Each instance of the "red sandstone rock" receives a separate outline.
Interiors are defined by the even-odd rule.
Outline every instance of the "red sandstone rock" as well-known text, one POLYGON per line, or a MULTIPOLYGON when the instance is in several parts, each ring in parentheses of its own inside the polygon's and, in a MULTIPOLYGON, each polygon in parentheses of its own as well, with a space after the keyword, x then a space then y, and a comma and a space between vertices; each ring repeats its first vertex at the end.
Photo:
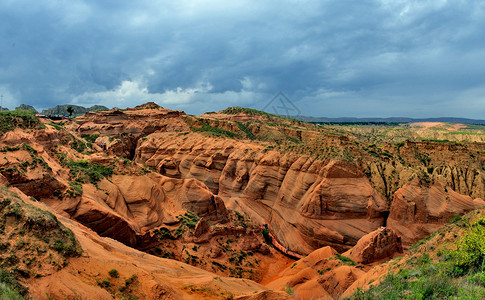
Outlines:
POLYGON ((361 238, 354 247, 342 254, 359 263, 368 264, 382 259, 390 257, 395 253, 400 253, 403 251, 400 237, 391 229, 382 227, 368 234, 361 238))

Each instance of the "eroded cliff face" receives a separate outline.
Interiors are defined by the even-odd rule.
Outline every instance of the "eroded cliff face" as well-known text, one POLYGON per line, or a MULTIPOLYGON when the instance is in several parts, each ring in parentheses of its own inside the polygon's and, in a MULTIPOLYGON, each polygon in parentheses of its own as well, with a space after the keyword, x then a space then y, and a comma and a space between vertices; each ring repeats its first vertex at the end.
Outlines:
MULTIPOLYGON (((338 146, 348 152, 348 159, 337 156, 323 160, 284 149, 275 150, 262 140, 240 141, 224 138, 212 138, 206 135, 188 132, 178 133, 160 132, 149 135, 138 143, 135 158, 136 162, 143 163, 167 176, 177 178, 195 178, 203 183, 222 198, 228 207, 246 212, 260 224, 267 223, 284 245, 304 254, 323 246, 330 245, 341 251, 347 249, 364 235, 387 223, 387 217, 393 211, 392 205, 397 191, 411 181, 417 180, 426 184, 436 182, 460 194, 467 195, 463 209, 455 210, 455 198, 450 202, 446 195, 436 195, 433 201, 451 203, 444 211, 442 216, 429 224, 423 223, 424 230, 415 230, 413 236, 403 236, 406 247, 412 241, 418 240, 454 216, 473 209, 480 202, 474 199, 484 196, 483 145, 477 144, 466 145, 435 142, 406 142, 398 146, 387 146, 380 148, 373 146, 357 148, 358 142, 334 137, 319 136, 321 145, 331 149, 338 146)), ((227 117, 216 121, 212 119, 204 121, 211 126, 240 132, 228 125, 227 117)), ((299 136, 314 136, 306 142, 312 147, 316 147, 314 139, 318 132, 309 132, 299 136)), ((286 133, 298 131, 284 127, 286 133)))
POLYGON ((438 182, 431 184, 424 184, 416 179, 407 184, 396 192, 391 207, 387 227, 394 229, 402 238, 404 246, 409 246, 438 229, 444 224, 456 216, 485 205, 485 201, 481 199, 473 199, 469 196, 462 195, 454 191, 449 187, 438 182))
POLYGON ((132 158, 138 139, 153 132, 162 131, 174 131, 189 130, 188 126, 183 120, 185 113, 181 111, 176 111, 162 108, 154 103, 149 103, 131 109, 123 110, 113 110, 97 112, 89 112, 82 116, 77 118, 75 123, 70 128, 82 136, 95 134, 102 137, 95 141, 100 145, 105 144, 110 153, 119 157, 132 158))
POLYGON ((179 178, 194 178, 202 182, 221 197, 229 207, 246 212, 261 224, 268 223, 279 239, 290 248, 302 253, 308 253, 317 248, 327 245, 331 245, 341 250, 354 244, 360 237, 384 224, 385 213, 388 209, 386 199, 374 190, 369 181, 357 167, 350 162, 330 160, 326 162, 315 160, 307 156, 300 156, 265 150, 263 146, 256 144, 250 145, 229 140, 215 139, 196 134, 184 135, 169 133, 157 133, 147 137, 145 141, 139 143, 135 157, 136 162, 145 164, 168 176, 179 178))
POLYGON ((364 278, 361 269, 343 265, 329 258, 336 253, 348 250, 347 255, 364 264, 388 257, 424 237, 455 216, 484 205, 485 145, 477 143, 460 144, 451 142, 409 141, 401 143, 365 144, 357 136, 342 136, 326 128, 289 121, 268 120, 260 116, 213 114, 195 117, 149 104, 133 109, 93 113, 53 126, 46 121, 43 129, 17 129, 4 134, 0 143, 0 183, 7 184, 48 205, 64 217, 68 217, 92 229, 102 236, 113 238, 125 244, 158 256, 173 258, 221 275, 228 275, 266 282, 286 268, 285 280, 273 280, 274 284, 283 283, 295 288, 302 297, 320 294, 336 298, 364 278), (292 262, 264 243, 260 228, 266 225, 279 248, 310 255, 315 261, 302 260, 307 267, 290 270, 292 262), (331 272, 321 275, 323 266, 333 268, 331 272))
POLYGON ((212 193, 201 183, 193 179, 173 179, 153 173, 141 176, 123 175, 113 175, 110 180, 103 179, 97 185, 87 184, 83 186, 83 194, 79 197, 59 199, 53 198, 44 200, 48 205, 89 227, 101 235, 111 237, 129 246, 140 248, 146 248, 151 244, 156 243, 156 239, 149 235, 149 231, 163 225, 179 223, 177 217, 188 210, 211 221, 222 222, 227 219, 227 211, 221 199, 212 193))

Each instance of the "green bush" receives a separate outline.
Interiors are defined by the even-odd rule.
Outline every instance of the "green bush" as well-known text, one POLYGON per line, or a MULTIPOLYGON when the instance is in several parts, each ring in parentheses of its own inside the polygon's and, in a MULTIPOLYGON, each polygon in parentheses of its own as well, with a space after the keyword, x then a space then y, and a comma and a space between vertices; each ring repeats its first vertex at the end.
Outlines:
POLYGON ((262 230, 262 234, 266 242, 266 243, 271 244, 272 240, 270 234, 269 234, 270 232, 268 228, 266 227, 265 226, 262 230))
POLYGON ((190 228, 194 228, 200 219, 197 215, 190 211, 186 211, 184 215, 178 215, 177 218, 181 223, 183 225, 185 225, 189 227, 190 228))
POLYGON ((112 269, 108 271, 108 274, 113 278, 117 278, 119 277, 119 273, 116 269, 112 269))
POLYGON ((472 225, 467 233, 460 239, 456 243, 456 249, 451 252, 455 260, 455 265, 456 265, 465 269, 478 269, 483 270, 485 266, 485 227, 481 224, 483 219, 481 219, 472 225))
POLYGON ((0 152, 2 152, 17 151, 21 149, 19 148, 21 147, 17 146, 12 147, 6 146, 2 148, 1 147, 0 152))

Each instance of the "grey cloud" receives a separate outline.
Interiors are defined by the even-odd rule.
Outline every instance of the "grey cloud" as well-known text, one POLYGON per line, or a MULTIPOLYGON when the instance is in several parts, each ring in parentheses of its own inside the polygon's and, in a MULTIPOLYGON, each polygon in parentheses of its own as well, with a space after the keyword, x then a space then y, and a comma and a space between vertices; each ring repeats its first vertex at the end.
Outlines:
POLYGON ((298 105, 310 107, 305 114, 328 116, 376 116, 401 115, 416 116, 420 109, 430 116, 451 115, 458 110, 464 118, 485 110, 485 102, 480 103, 485 67, 485 7, 481 2, 451 1, 265 1, 260 3, 248 1, 223 2, 215 1, 24 1, 4 1, 0 5, 0 87, 7 89, 17 104, 24 103, 44 107, 73 102, 80 104, 103 100, 107 106, 125 102, 113 97, 122 97, 130 107, 148 99, 163 102, 167 107, 188 108, 193 113, 222 109, 229 104, 262 107, 261 103, 282 90, 298 105), (469 97, 474 106, 463 111, 463 97, 469 97), (430 109, 438 103, 443 103, 439 111, 430 109))

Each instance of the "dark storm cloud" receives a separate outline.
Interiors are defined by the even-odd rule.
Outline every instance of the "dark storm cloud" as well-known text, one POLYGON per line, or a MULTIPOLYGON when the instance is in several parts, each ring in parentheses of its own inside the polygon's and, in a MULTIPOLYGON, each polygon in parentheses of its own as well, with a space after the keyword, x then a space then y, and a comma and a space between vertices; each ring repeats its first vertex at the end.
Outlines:
POLYGON ((0 6, 0 92, 5 95, 5 103, 11 108, 23 102, 41 108, 63 103, 74 103, 83 105, 132 106, 151 100, 170 108, 186 109, 191 113, 222 109, 232 104, 260 108, 279 91, 284 91, 301 109, 303 114, 327 116, 385 116, 389 115, 430 116, 453 115, 478 118, 485 112, 485 6, 479 1, 260 1, 72 1, 1 1, 0 6))

